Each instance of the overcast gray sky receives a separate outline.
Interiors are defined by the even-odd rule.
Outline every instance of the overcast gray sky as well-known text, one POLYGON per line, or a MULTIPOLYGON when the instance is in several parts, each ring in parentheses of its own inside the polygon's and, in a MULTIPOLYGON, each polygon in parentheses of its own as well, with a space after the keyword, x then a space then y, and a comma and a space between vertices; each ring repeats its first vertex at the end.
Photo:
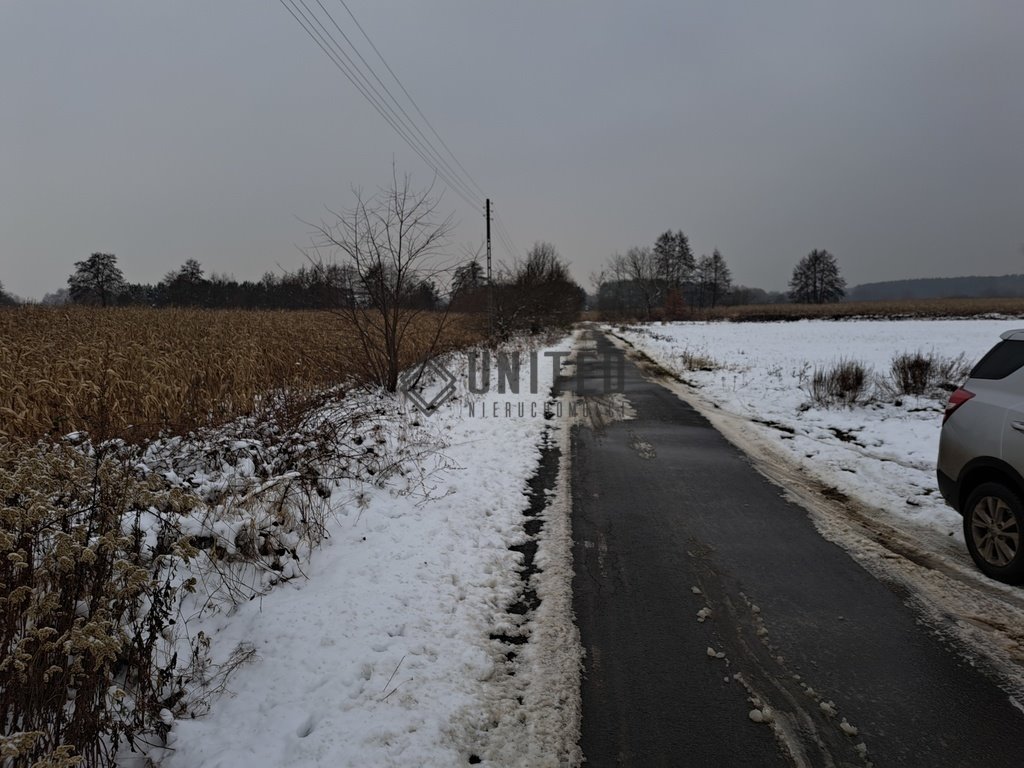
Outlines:
MULTIPOLYGON (((850 284, 895 278, 1024 272, 1024 2, 725 2, 540 0, 347 0, 350 7, 448 145, 490 196, 520 250, 539 239, 555 243, 581 282, 614 252, 652 242, 666 228, 686 230, 698 255, 718 246, 739 283, 781 290, 797 260, 814 247, 832 250, 850 284)), ((353 184, 371 188, 387 182, 393 161, 425 186, 433 174, 376 114, 276 0, 93 0, 4 0, 0 7, 0 280, 12 292, 33 298, 63 286, 74 262, 94 251, 115 252, 128 280, 154 282, 189 258, 240 279, 298 266, 309 229, 300 221, 349 204, 353 184)), ((453 249, 482 240, 483 214, 448 192, 444 203, 460 220, 453 249)), ((321 0, 347 32, 357 34, 337 0, 321 0)))

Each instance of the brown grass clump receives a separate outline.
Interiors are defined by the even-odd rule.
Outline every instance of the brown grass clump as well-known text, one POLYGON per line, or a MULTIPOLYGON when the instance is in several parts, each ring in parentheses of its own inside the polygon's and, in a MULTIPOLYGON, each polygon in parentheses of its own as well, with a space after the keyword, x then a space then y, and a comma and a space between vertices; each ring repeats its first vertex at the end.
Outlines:
POLYGON ((944 357, 933 352, 927 353, 919 351, 900 354, 892 359, 889 378, 884 384, 894 397, 901 395, 925 395, 940 396, 955 389, 969 374, 972 367, 963 354, 955 357, 944 357))
POLYGON ((871 377, 870 369, 859 361, 843 359, 829 366, 815 368, 807 385, 807 389, 813 403, 820 406, 827 407, 838 404, 852 406, 864 401, 870 395, 871 377))
MULTIPOLYGON (((175 588, 150 568, 139 536, 122 524, 124 513, 157 505, 179 510, 185 498, 152 478, 140 480, 117 458, 91 457, 67 445, 41 446, 16 457, 4 456, 0 470, 0 722, 4 722, 2 765, 59 767, 109 765, 120 744, 133 745, 136 737, 150 729, 160 709, 175 704, 168 696, 180 686, 173 683, 175 661, 160 665, 154 651, 172 621, 175 588)), ((175 553, 187 557, 191 552, 187 543, 175 553)))
MULTIPOLYGON (((360 381, 360 351, 344 320, 328 312, 277 312, 263 311, 125 308, 105 309, 80 307, 59 309, 33 307, 0 310, 0 438, 29 439, 84 430, 97 437, 149 438, 164 431, 182 432, 253 413, 269 393, 309 392, 360 381)), ((422 315, 400 356, 408 366, 418 362, 430 345, 441 315, 422 315)), ((439 352, 475 342, 481 337, 466 318, 450 317, 439 345, 439 352)))

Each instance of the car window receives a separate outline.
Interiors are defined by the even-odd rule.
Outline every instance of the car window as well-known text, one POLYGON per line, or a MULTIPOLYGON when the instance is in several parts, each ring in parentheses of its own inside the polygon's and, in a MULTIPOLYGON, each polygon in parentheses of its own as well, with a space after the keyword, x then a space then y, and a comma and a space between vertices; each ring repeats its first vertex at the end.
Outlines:
POLYGON ((995 380, 1004 378, 1024 366, 1024 340, 1004 340, 998 344, 983 357, 974 368, 970 374, 970 378, 995 380))

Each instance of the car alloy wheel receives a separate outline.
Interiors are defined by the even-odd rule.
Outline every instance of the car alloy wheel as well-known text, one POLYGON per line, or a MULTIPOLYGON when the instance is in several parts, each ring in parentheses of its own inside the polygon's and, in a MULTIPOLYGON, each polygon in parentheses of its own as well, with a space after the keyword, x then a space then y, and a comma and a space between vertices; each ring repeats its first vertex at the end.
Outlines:
POLYGON ((1024 580, 1024 552, 1022 548, 1022 524, 1024 520, 1024 506, 1017 495, 1001 483, 989 482, 981 485, 972 492, 965 507, 964 533, 969 551, 979 568, 988 575, 999 580, 1014 583, 1024 580))
POLYGON ((988 562, 997 567, 1003 567, 1010 563, 1016 555, 1020 542, 1020 532, 1017 525, 1017 520, 1009 506, 1000 498, 993 496, 986 496, 978 501, 971 513, 972 536, 981 555, 988 562))

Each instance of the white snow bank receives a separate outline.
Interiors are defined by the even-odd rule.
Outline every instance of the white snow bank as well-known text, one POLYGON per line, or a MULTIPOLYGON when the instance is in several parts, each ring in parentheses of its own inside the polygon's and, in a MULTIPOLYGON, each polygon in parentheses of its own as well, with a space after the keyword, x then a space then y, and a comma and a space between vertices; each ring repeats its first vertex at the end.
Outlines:
POLYGON ((313 552, 305 576, 283 583, 267 595, 239 606, 232 614, 206 617, 192 629, 210 634, 218 661, 240 646, 254 647, 257 659, 235 671, 206 718, 175 722, 165 767, 224 768, 231 766, 450 766, 466 764, 479 748, 490 754, 519 755, 522 762, 542 753, 555 766, 572 756, 578 723, 579 640, 571 623, 567 489, 562 481, 547 515, 537 560, 543 570, 535 585, 542 602, 533 621, 532 640, 517 659, 515 688, 509 686, 505 648, 489 636, 507 621, 506 610, 522 589, 517 569, 521 556, 508 547, 523 542, 526 481, 535 472, 548 421, 543 414, 553 375, 550 364, 539 366, 537 394, 529 393, 529 372, 524 364, 520 392, 471 396, 460 372, 456 397, 426 417, 406 403, 401 421, 432 432, 437 443, 419 471, 410 471, 381 487, 348 485, 334 491, 335 517, 323 548, 313 552), (554 680, 548 667, 553 647, 562 676, 554 680), (499 722, 503 726, 489 735, 481 730, 499 722), (488 407, 468 410, 468 399, 488 407))

